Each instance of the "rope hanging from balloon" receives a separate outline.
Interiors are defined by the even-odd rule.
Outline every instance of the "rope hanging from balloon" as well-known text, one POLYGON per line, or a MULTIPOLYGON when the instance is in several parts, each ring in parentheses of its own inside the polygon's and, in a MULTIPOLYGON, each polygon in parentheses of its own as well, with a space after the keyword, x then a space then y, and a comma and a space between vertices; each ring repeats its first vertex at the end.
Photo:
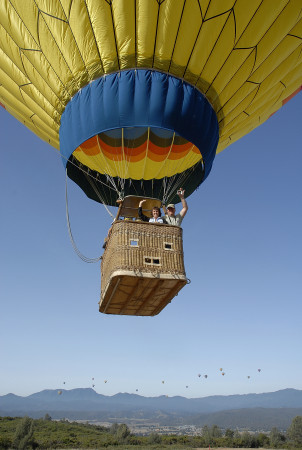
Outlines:
MULTIPOLYGON (((67 180, 68 176, 67 175, 67 171, 66 169, 65 189, 66 209, 66 215, 68 230, 69 236, 73 247, 76 253, 84 262, 89 263, 95 263, 99 262, 102 258, 102 256, 97 257, 95 258, 91 258, 87 257, 81 253, 76 244, 74 240, 71 228, 69 216, 68 205, 68 197, 67 180)), ((114 217, 113 216, 106 206, 105 203, 104 205, 106 209, 112 217, 114 217)))

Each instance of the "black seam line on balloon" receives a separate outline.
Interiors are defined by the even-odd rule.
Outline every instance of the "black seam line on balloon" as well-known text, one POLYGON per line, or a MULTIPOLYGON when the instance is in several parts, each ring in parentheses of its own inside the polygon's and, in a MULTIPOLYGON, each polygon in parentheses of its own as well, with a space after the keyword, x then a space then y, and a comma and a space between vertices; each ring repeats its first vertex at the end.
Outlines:
MULTIPOLYGON (((28 62, 34 69, 39 75, 43 81, 58 100, 59 102, 62 106, 63 107, 64 105, 60 98, 48 83, 46 80, 28 58, 25 52, 29 52, 33 51, 40 52, 44 55, 45 54, 41 51, 43 50, 28 49, 19 47, 20 57, 21 62, 24 69, 24 75, 28 77, 28 79, 30 79, 24 66, 22 55, 28 60, 28 62)), ((46 98, 44 94, 38 89, 36 85, 32 82, 32 83, 40 94, 44 96, 46 98)), ((50 103, 49 100, 47 100, 58 113, 60 112, 55 108, 55 106, 50 103)), ((10 61, 15 65, 16 65, 11 59, 10 61)), ((61 82, 63 87, 64 87, 63 83, 61 82)), ((18 70, 20 70, 19 67, 18 70)))
MULTIPOLYGON (((40 11, 36 3, 36 0, 34 0, 36 6, 38 11, 37 22, 36 21, 37 30, 36 30, 38 38, 38 42, 37 44, 40 48, 40 50, 43 55, 49 66, 52 70, 61 84, 65 93, 67 94, 67 96, 71 97, 71 93, 70 93, 61 79, 53 67, 43 51, 42 52, 41 45, 39 35, 39 21, 40 11)), ((27 58, 30 63, 39 74, 44 81, 49 87, 52 92, 59 98, 48 83, 47 83, 45 79, 37 68, 30 62, 28 58, 27 58)), ((62 102, 60 99, 60 103, 64 106, 62 102)), ((25 71, 25 68, 23 64, 24 69, 25 71)))
MULTIPOLYGON (((261 85, 274 71, 278 69, 279 66, 283 64, 286 60, 292 56, 292 54, 296 52, 297 48, 295 48, 286 58, 285 60, 281 61, 279 65, 273 68, 273 70, 268 74, 267 75, 259 84, 259 82, 249 81, 251 80, 246 80, 247 83, 256 84, 261 85)), ((276 85, 278 82, 274 84, 276 85)), ((264 59, 263 63, 265 61, 264 59)), ((261 67, 260 65, 259 67, 261 67)))
MULTIPOLYGON (((19 20, 27 31, 32 40, 38 45, 38 44, 30 31, 26 25, 21 18, 18 12, 15 8, 13 4, 12 6, 11 0, 9 0, 10 5, 11 7, 15 12, 19 19, 19 20)), ((39 9, 35 3, 36 6, 39 12, 39 9)), ((7 33, 9 36, 11 35, 7 32, 7 33)))
POLYGON ((286 90, 287 86, 280 80, 279 82, 283 85, 286 90))
MULTIPOLYGON (((275 101, 272 106, 273 106, 279 102, 282 96, 282 92, 281 92, 277 99, 275 101)), ((286 86, 283 85, 285 88, 286 90, 286 86)), ((283 84, 282 81, 281 84, 283 84)), ((277 112, 276 110, 275 112, 277 112)))
POLYGON ((189 64, 196 45, 198 39, 203 25, 202 13, 201 15, 201 24, 198 31, 196 38, 194 43, 186 65, 182 76, 184 78, 186 72, 189 64))
MULTIPOLYGON (((262 41, 270 29, 275 23, 286 8, 288 4, 281 10, 281 11, 275 19, 274 21, 268 29, 264 34, 256 45, 256 49, 257 49, 257 45, 262 41)), ((262 62, 259 66, 254 73, 255 73, 268 58, 274 51, 276 49, 273 49, 262 62)), ((268 74, 262 82, 277 69, 278 66, 277 66, 268 74)), ((230 99, 222 106, 221 106, 220 110, 223 109, 230 99)), ((286 35, 285 35, 281 42, 288 36, 286 35)), ((246 80, 246 82, 254 83, 252 81, 246 80)), ((240 87, 234 94, 239 91, 240 87)), ((295 48, 292 53, 297 50, 295 48)), ((256 58, 255 60, 254 66, 255 68, 256 58)), ((259 8, 258 8, 254 15, 255 15, 259 8)), ((253 75, 253 72, 252 72, 250 76, 253 75)), ((286 59, 290 56, 289 54, 286 59)), ((254 84, 260 84, 258 83, 254 82, 256 83, 254 84)), ((284 61, 280 63, 282 64, 285 60, 284 61)), ((224 89, 225 89, 227 85, 226 85, 224 89)), ((262 1, 261 4, 263 3, 262 1)))
MULTIPOLYGON (((38 73, 45 83, 58 99, 63 106, 63 104, 60 100, 60 99, 50 86, 45 79, 40 73, 36 67, 31 63, 23 52, 24 51, 33 51, 40 52, 45 56, 41 49, 28 49, 20 47, 19 46, 15 41, 11 34, 4 28, 2 24, 0 24, 1 27, 5 30, 6 34, 10 37, 11 41, 15 44, 16 48, 18 48, 20 56, 20 59, 24 72, 22 72, 16 63, 10 59, 10 58, 2 48, 2 50, 5 54, 12 64, 14 64, 21 73, 29 79, 30 79, 25 68, 22 58, 21 54, 21 50, 22 52, 36 72, 38 73)), ((21 19, 20 20, 24 26, 25 26, 21 19)), ((47 59, 45 58, 47 61, 49 65, 50 65, 47 59)), ((62 82, 61 82, 63 87, 64 89, 64 86, 62 82)), ((61 81, 59 77, 57 78, 61 81)), ((35 41, 33 38, 32 39, 35 41)))
MULTIPOLYGON (((93 27, 90 16, 87 4, 87 0, 84 0, 85 8, 86 6, 87 15, 88 19, 91 26, 91 32, 92 32, 95 44, 99 57, 101 65, 102 71, 104 74, 104 68, 103 64, 99 50, 97 43, 96 36, 95 36, 93 27)), ((71 7, 70 10, 71 12, 71 7)))
MULTIPOLYGON (((28 95, 22 88, 30 85, 34 87, 35 89, 35 85, 31 82, 29 83, 23 84, 18 86, 19 88, 20 94, 22 97, 24 105, 30 110, 32 110, 32 108, 31 107, 27 105, 27 102, 23 94, 24 91, 27 95, 28 95)), ((50 119, 50 120, 58 125, 59 125, 49 113, 37 102, 31 98, 32 101, 37 105, 38 109, 42 110, 50 119)), ((35 113, 33 113, 39 117, 44 123, 44 121, 40 115, 41 114, 35 113)), ((52 108, 52 106, 49 102, 45 97, 43 97, 46 103, 47 102, 52 108)), ((52 128, 52 126, 49 126, 49 128, 52 128)), ((39 91, 38 92, 42 95, 39 91)))
POLYGON ((157 20, 155 34, 154 44, 153 55, 152 64, 152 68, 154 68, 154 63, 156 47, 157 39, 158 28, 159 18, 161 3, 158 2, 158 5, 157 20))
MULTIPOLYGON (((55 142, 57 140, 54 138, 49 136, 48 132, 43 129, 43 128, 39 126, 33 121, 33 117, 35 116, 39 118, 40 117, 36 115, 38 114, 33 113, 29 118, 32 124, 39 134, 41 134, 47 138, 47 140, 42 137, 42 141, 43 140, 46 142, 51 143, 51 141, 55 142)), ((25 122, 24 123, 25 125, 25 122)))
MULTIPOLYGON (((273 26, 284 11, 288 5, 288 3, 280 12, 273 22, 260 39, 256 45, 256 48, 264 38, 269 31, 273 26)), ((261 66, 278 47, 279 46, 281 42, 283 42, 287 35, 285 35, 278 45, 270 52, 258 67, 255 72, 261 67, 261 66)), ((279 65, 273 69, 267 76, 269 76, 279 65)), ((286 60, 288 58, 287 56, 286 60)), ((265 80, 267 78, 266 76, 265 80)), ((249 82, 249 80, 246 81, 249 82)), ((257 10, 258 11, 259 7, 257 10)))
MULTIPOLYGON (((72 5, 73 7, 74 0, 71 0, 69 5, 69 9, 67 17, 67 18, 69 22, 71 11, 72 5)), ((62 5, 62 1, 60 0, 61 5, 64 12, 65 13, 64 9, 62 5)))
MULTIPOLYGON (((255 11, 251 17, 249 21, 245 27, 241 34, 238 38, 239 39, 235 42, 234 49, 235 49, 237 44, 240 40, 244 33, 247 29, 251 23, 258 11, 263 3, 263 0, 262 0, 258 7, 255 11)), ((254 45, 253 47, 255 47, 254 45)))
POLYGON ((135 53, 135 66, 137 67, 137 34, 137 24, 136 26, 137 21, 136 6, 137 8, 136 1, 137 0, 134 0, 134 35, 135 53))
POLYGON ((292 37, 299 39, 300 40, 302 40, 302 37, 300 36, 298 36, 290 33, 286 35, 292 37))
POLYGON ((202 9, 200 4, 200 0, 197 0, 200 12, 202 19, 202 23, 204 19, 203 16, 202 9))
MULTIPOLYGON (((29 80, 31 80, 30 79, 24 66, 23 60, 21 54, 21 50, 25 50, 27 49, 22 49, 18 47, 20 58, 21 63, 24 70, 24 73, 22 72, 15 62, 11 60, 4 50, 3 51, 3 52, 8 58, 11 64, 15 66, 18 71, 25 77, 29 80)), ((40 95, 42 95, 52 108, 60 115, 60 113, 45 96, 35 85, 35 84, 30 81, 31 82, 27 84, 32 84, 40 95)), ((54 94, 62 105, 63 106, 59 98, 55 93, 49 86, 50 89, 54 94)), ((20 89, 20 86, 9 76, 9 77, 20 89)), ((23 96, 22 96, 24 103, 28 109, 30 109, 26 104, 24 100, 23 96)), ((41 50, 33 50, 31 51, 36 51, 41 52, 41 50)), ((36 70, 34 66, 32 65, 30 61, 29 62, 34 68, 36 70)), ((34 99, 33 101, 37 104, 38 104, 34 99)), ((17 48, 17 44, 13 41, 15 44, 17 48)), ((44 81, 43 77, 39 74, 44 81)), ((9 93, 11 92, 10 91, 6 89, 9 93)), ((46 82, 44 83, 48 85, 46 82)), ((39 73, 38 70, 37 73, 39 73)), ((25 54, 24 55, 26 58, 25 54)))
MULTIPOLYGON (((28 62, 34 69, 39 75, 43 81, 58 100, 58 101, 64 108, 64 104, 61 100, 61 99, 53 89, 44 77, 40 72, 32 63, 27 56, 28 55, 24 52, 33 51, 37 51, 42 53, 49 66, 50 67, 51 67, 54 73, 61 84, 63 88, 63 89, 70 97, 70 94, 65 87, 61 79, 60 79, 55 71, 45 56, 45 54, 41 51, 43 50, 37 50, 31 49, 19 48, 21 62, 25 73, 28 78, 27 72, 24 66, 23 60, 21 55, 21 51, 22 51, 22 55, 26 58, 28 62)), ((53 105, 53 107, 57 112, 57 110, 53 105)))
MULTIPOLYGON (((68 28, 72 36, 77 49, 79 54, 81 58, 87 74, 87 75, 89 79, 89 73, 85 63, 84 59, 80 50, 76 39, 71 27, 70 26, 69 21, 66 21, 52 15, 45 13, 44 12, 40 10, 41 14, 44 14, 56 20, 62 21, 68 25, 68 28)), ((59 46, 55 39, 55 38, 47 24, 43 16, 42 16, 45 23, 53 39, 56 43, 59 50, 60 50, 59 46)), ((67 65, 67 62, 63 54, 64 53, 60 51, 66 63, 67 65)), ((70 68, 72 75, 74 75, 72 70, 70 68)))
POLYGON ((206 16, 211 4, 211 0, 210 0, 208 4, 205 12, 204 19, 205 21, 206 16))
POLYGON ((53 15, 49 13, 47 13, 47 12, 40 9, 38 10, 39 14, 42 14, 48 16, 57 20, 65 23, 69 25, 69 21, 53 15))
MULTIPOLYGON (((231 10, 229 10, 221 14, 218 15, 220 16, 229 13, 223 26, 217 38, 215 43, 212 48, 208 57, 204 64, 202 69, 198 76, 197 80, 194 84, 195 88, 198 82, 205 67, 213 52, 215 47, 216 46, 223 31, 225 27, 231 13, 231 10)), ((207 19, 210 20, 212 19, 207 19)), ((218 17, 217 15, 216 17, 218 17)))
MULTIPOLYGON (((23 51, 27 50, 20 47, 19 46, 11 35, 4 27, 2 24, 0 24, 10 38, 11 40, 19 50, 20 58, 21 63, 24 71, 23 75, 30 79, 24 66, 21 54, 21 50, 23 51)), ((18 17, 20 22, 21 22, 31 38, 36 44, 38 47, 39 45, 40 44, 36 42, 30 31, 20 17, 18 13, 10 2, 12 8, 15 12, 18 17)), ((58 79, 61 83, 63 87, 64 90, 70 95, 66 89, 64 85, 50 64, 44 53, 42 51, 40 45, 40 49, 30 49, 30 51, 39 51, 44 55, 45 59, 56 75, 58 79)), ((31 64, 35 71, 37 71, 45 83, 59 100, 63 107, 63 104, 57 95, 46 81, 45 79, 34 65, 28 60, 30 64, 31 64)), ((22 72, 18 66, 8 57, 13 64, 15 64, 18 69, 22 74, 22 72)), ((38 11, 40 10, 37 7, 38 11)), ((38 35, 38 31, 37 29, 37 33, 38 35)))
MULTIPOLYGON (((249 93, 248 95, 250 95, 253 93, 254 93, 253 97, 250 101, 249 104, 243 109, 247 109, 251 104, 254 100, 258 93, 261 85, 260 83, 254 83, 252 84, 257 84, 257 88, 249 93)), ((245 97, 240 102, 240 103, 235 106, 228 114, 221 119, 219 120, 219 124, 223 121, 225 121, 226 117, 234 111, 247 97, 247 96, 245 97)), ((238 118, 237 117, 242 113, 240 111, 228 124, 228 125, 238 118)))
MULTIPOLYGON (((253 66, 251 70, 251 75, 253 72, 253 70, 255 66, 257 55, 257 47, 252 47, 248 48, 243 48, 238 50, 245 50, 243 49, 249 50, 247 49, 252 49, 253 51, 251 51, 247 57, 242 63, 236 72, 230 79, 226 85, 224 87, 218 96, 221 95, 224 90, 229 84, 236 75, 241 68, 246 62, 247 60, 253 52, 254 50, 255 51, 254 60, 253 66)), ((231 99, 231 98, 227 100, 227 102, 217 111, 217 115, 220 112, 231 99)), ((242 86, 241 86, 234 92, 233 96, 234 95, 239 91, 242 86)), ((239 49, 234 49, 234 51, 237 50, 239 49)), ((258 84, 260 83, 256 83, 254 84, 258 84)))
MULTIPOLYGON (((242 129, 242 125, 238 130, 238 126, 234 125, 234 123, 236 120, 238 116, 235 117, 230 121, 228 125, 230 125, 232 126, 229 131, 228 133, 228 137, 230 137, 233 132, 240 132, 242 129)), ((256 118, 258 116, 257 111, 256 111, 252 114, 256 114, 256 118)), ((245 110, 240 113, 245 113, 246 115, 248 114, 245 110)), ((244 126, 246 125, 245 122, 242 122, 242 123, 244 126)), ((250 101, 250 104, 246 107, 249 107, 251 103, 250 101)), ((255 94, 254 99, 256 95, 257 94, 255 94)), ((249 115, 248 117, 250 117, 249 115)), ((259 115, 258 117, 260 117, 259 115)))
POLYGON ((113 31, 115 44, 116 49, 116 53, 118 65, 118 69, 120 70, 120 63, 118 49, 116 34, 115 30, 115 26, 113 14, 112 7, 112 3, 110 3, 110 7, 112 22, 113 31))
MULTIPOLYGON (((247 97, 253 93, 253 96, 249 103, 245 108, 245 109, 249 107, 255 99, 259 91, 261 84, 262 83, 251 83, 257 85, 257 87, 253 90, 246 96, 230 111, 229 111, 227 115, 222 117, 223 118, 219 120, 219 124, 220 123, 227 120, 225 119, 243 102, 244 102, 247 97)), ((240 111, 228 124, 232 123, 235 119, 236 120, 241 113, 240 111)))
MULTIPOLYGON (((223 67, 226 63, 228 59, 235 47, 236 35, 236 19, 234 11, 234 9, 233 9, 237 1, 237 0, 236 1, 233 6, 230 10, 232 14, 234 21, 234 26, 235 30, 234 35, 235 35, 234 42, 233 50, 231 51, 225 60, 223 64, 215 76, 212 80, 210 85, 208 87, 205 92, 205 96, 213 84, 218 75, 223 67)), ((225 26, 231 14, 230 14, 224 26, 225 26)), ((216 41, 215 45, 216 47, 216 45, 218 41, 216 41)), ((231 80, 233 78, 232 76, 231 80)))
MULTIPOLYGON (((221 67, 223 67, 227 60, 231 54, 234 49, 235 51, 236 42, 238 42, 253 19, 260 7, 263 2, 263 0, 262 0, 261 4, 258 7, 250 19, 248 23, 242 32, 237 41, 236 40, 236 17, 234 12, 234 8, 235 4, 233 6, 229 11, 232 11, 234 19, 235 29, 235 40, 233 49, 229 54, 221 67)), ((212 86, 214 79, 207 90, 212 86)), ((198 78, 197 83, 199 80, 200 76, 202 72, 201 72, 198 78)), ((235 73, 232 78, 229 80, 231 81, 235 75, 235 73)), ((215 80, 218 75, 218 72, 215 77, 215 80)), ((223 89, 225 89, 228 84, 227 82, 227 84, 223 89)), ((244 61, 240 67, 244 64, 245 61, 244 61)), ((224 90, 220 91, 222 92, 224 90)))
MULTIPOLYGON (((56 41, 52 35, 47 24, 42 16, 43 19, 47 28, 48 28, 50 34, 53 38, 53 40, 56 45, 58 49, 59 53, 61 53, 63 59, 71 75, 73 75, 73 74, 66 61, 63 54, 61 52, 56 41)), ((39 40, 39 44, 41 49, 40 38, 39 26, 40 18, 40 11, 39 11, 37 23, 37 29, 39 40)), ((71 95, 62 81, 60 80, 65 87, 66 93, 67 91, 70 97, 71 95)), ((56 73, 52 65, 49 63, 54 72, 56 73)), ((43 51, 42 52, 45 57, 46 57, 43 51)), ((60 79, 58 75, 56 74, 58 77, 60 79)))
POLYGON ((171 55, 169 66, 167 71, 170 72, 170 70, 172 62, 175 49, 177 41, 180 28, 183 15, 185 6, 186 4, 186 0, 184 0, 183 6, 180 18, 176 35, 173 48, 171 55))

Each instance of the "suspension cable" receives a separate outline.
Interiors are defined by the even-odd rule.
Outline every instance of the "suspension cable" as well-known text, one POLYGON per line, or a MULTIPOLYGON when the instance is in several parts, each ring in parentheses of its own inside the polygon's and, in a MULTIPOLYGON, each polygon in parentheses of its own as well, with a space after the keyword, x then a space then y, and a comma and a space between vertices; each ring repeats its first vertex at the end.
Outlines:
POLYGON ((85 256, 80 252, 75 243, 72 233, 70 223, 68 208, 68 201, 67 182, 67 168, 66 171, 66 179, 65 188, 66 208, 66 214, 68 229, 70 239, 73 247, 76 253, 84 262, 89 263, 95 263, 101 260, 102 256, 95 258, 89 258, 85 256))

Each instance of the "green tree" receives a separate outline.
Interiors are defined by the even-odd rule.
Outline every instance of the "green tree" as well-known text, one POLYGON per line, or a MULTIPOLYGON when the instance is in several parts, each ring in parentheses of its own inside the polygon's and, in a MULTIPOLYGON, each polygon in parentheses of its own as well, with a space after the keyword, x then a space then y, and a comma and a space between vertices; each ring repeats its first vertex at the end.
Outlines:
POLYGON ((45 414, 43 419, 47 421, 51 421, 52 420, 51 416, 47 413, 45 414))
POLYGON ((213 425, 210 430, 210 434, 212 438, 218 438, 222 436, 222 432, 220 428, 217 425, 213 425))
POLYGON ((115 435, 119 443, 124 443, 130 435, 131 434, 129 429, 127 425, 125 424, 119 424, 115 435))
POLYGON ((0 436, 0 448, 1 450, 8 449, 12 448, 12 443, 10 438, 5 436, 0 436))
POLYGON ((274 448, 278 448, 284 441, 284 435, 275 427, 273 427, 270 432, 269 437, 269 442, 270 446, 274 448))
POLYGON ((225 430, 225 437, 228 438, 233 439, 234 435, 234 431, 233 430, 228 428, 228 429, 225 430))
POLYGON ((264 433, 259 433, 257 436, 258 446, 262 448, 264 447, 268 447, 270 444, 270 439, 268 435, 264 433))
POLYGON ((302 416, 296 416, 292 421, 292 422, 290 426, 287 431, 287 435, 288 437, 292 442, 295 446, 302 446, 302 416))
POLYGON ((212 441, 211 437, 211 433, 210 428, 206 425, 205 424, 202 428, 202 436, 204 440, 206 446, 208 446, 211 442, 212 441))
POLYGON ((119 425, 117 423, 113 423, 110 428, 110 432, 112 435, 116 435, 117 433, 117 429, 118 431, 119 425))
POLYGON ((31 443, 31 442, 33 435, 33 419, 30 418, 26 416, 21 419, 21 420, 17 426, 14 436, 13 441, 14 448, 20 450, 26 449, 31 443))
POLYGON ((148 443, 151 444, 161 444, 162 440, 161 436, 157 433, 153 432, 148 436, 148 443))
POLYGON ((252 446, 253 437, 252 436, 248 431, 244 431, 241 435, 241 441, 242 447, 249 448, 253 447, 252 446))

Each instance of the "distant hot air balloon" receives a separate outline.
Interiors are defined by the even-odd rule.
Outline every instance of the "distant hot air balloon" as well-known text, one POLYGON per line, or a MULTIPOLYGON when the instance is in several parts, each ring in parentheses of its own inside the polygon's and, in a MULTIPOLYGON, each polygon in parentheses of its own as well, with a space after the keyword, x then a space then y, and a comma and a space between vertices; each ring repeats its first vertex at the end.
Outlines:
POLYGON ((162 380, 162 384, 166 383, 164 382, 166 381, 162 380))
POLYGON ((222 376, 226 375, 225 374, 225 372, 222 372, 222 376))
POLYGON ((158 198, 167 204, 180 202, 177 191, 182 186, 189 197, 210 174, 216 154, 264 122, 302 88, 301 56, 301 4, 300 0, 272 1, 221 0, 203 1, 150 0, 122 1, 2 0, 0 20, 0 104, 42 139, 59 150, 68 175, 91 199, 106 205, 116 205, 116 201, 130 195, 158 198))
POLYGON ((248 379, 250 379, 250 376, 247 376, 248 379))
POLYGON ((107 380, 104 380, 104 383, 107 383, 107 380))
POLYGON ((201 376, 201 374, 198 374, 199 379, 201 376))
POLYGON ((258 369, 258 372, 261 372, 261 369, 258 369))
POLYGON ((223 371, 223 368, 218 369, 221 371, 223 371))
POLYGON ((187 389, 189 386, 186 386, 187 389))
POLYGON ((60 389, 58 392, 58 395, 61 395, 62 393, 62 391, 60 389))
POLYGON ((208 375, 204 375, 204 378, 207 379, 208 377, 208 375))

